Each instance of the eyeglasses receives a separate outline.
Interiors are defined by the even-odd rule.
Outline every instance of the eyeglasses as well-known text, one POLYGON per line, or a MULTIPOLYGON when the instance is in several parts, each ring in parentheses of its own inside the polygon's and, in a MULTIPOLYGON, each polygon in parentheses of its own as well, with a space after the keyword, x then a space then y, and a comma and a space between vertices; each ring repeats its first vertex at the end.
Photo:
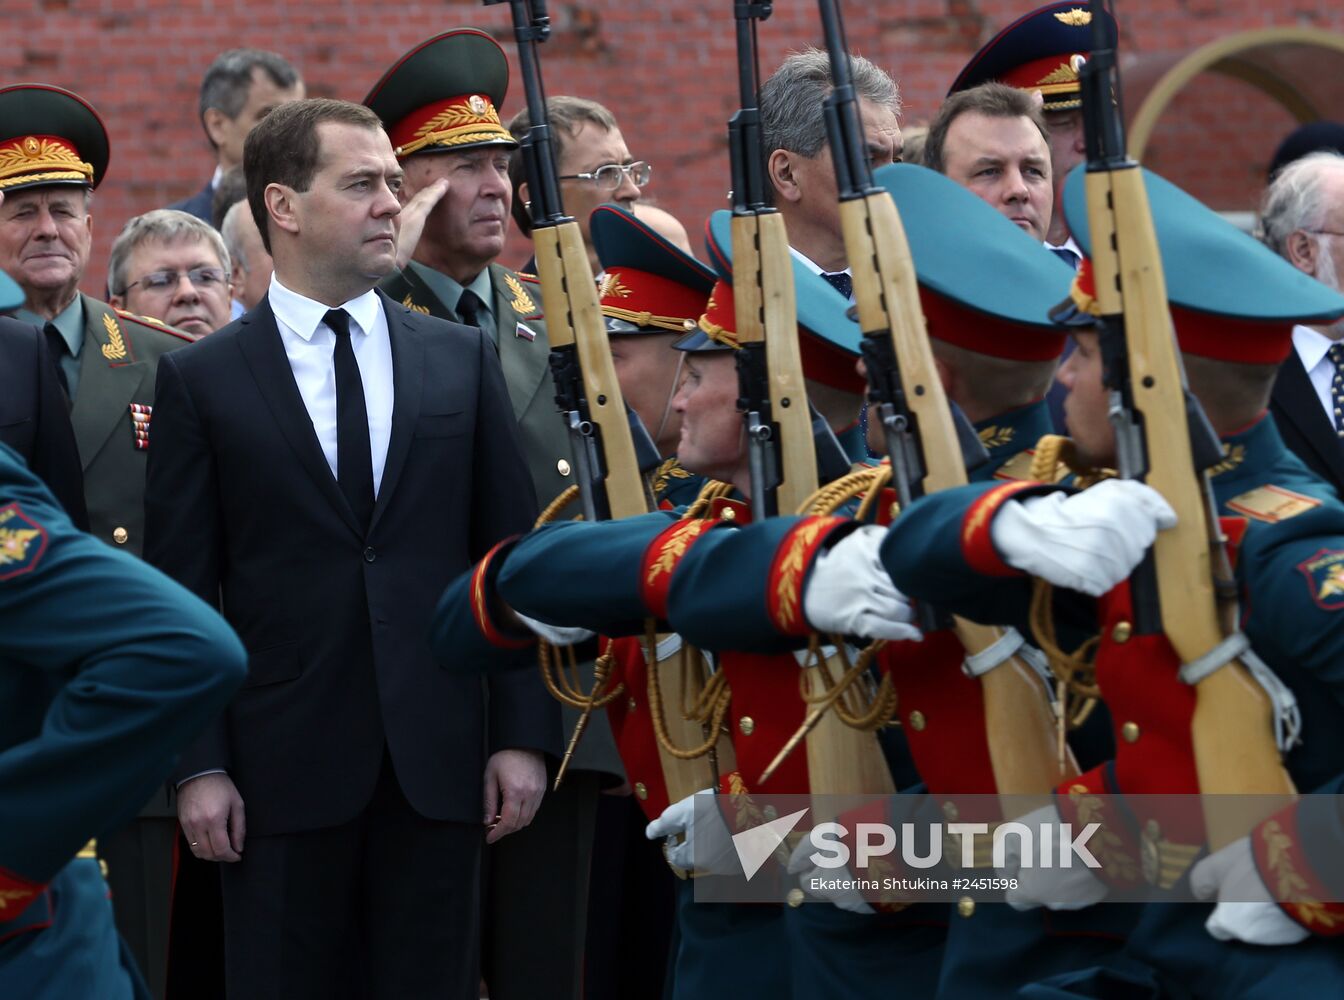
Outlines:
POLYGON ((162 292, 175 288, 184 273, 195 288, 203 290, 220 287, 226 283, 226 275, 222 268, 214 267, 197 267, 184 272, 173 270, 167 270, 152 272, 135 281, 128 284, 119 294, 123 295, 132 288, 138 285, 147 291, 162 292))
POLYGON ((628 178, 636 187, 641 188, 648 184, 651 177, 652 165, 644 160, 627 164, 609 164, 601 166, 591 172, 568 175, 560 175, 560 179, 576 179, 590 181, 601 190, 615 190, 621 186, 623 178, 628 178))
POLYGON ((1344 232, 1330 230, 1316 229, 1302 230, 1308 233, 1320 235, 1327 235, 1344 237, 1344 232))

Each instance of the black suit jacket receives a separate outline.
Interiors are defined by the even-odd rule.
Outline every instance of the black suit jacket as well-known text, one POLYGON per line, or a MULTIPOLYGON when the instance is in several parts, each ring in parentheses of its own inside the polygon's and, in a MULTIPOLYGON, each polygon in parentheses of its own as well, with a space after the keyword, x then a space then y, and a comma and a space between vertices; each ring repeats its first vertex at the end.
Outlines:
POLYGON ((1344 440, 1338 436, 1321 404, 1297 352, 1294 348, 1280 368, 1272 392, 1270 409, 1286 445, 1312 470, 1335 487, 1336 491, 1344 496, 1344 440))
POLYGON ((537 510, 498 361, 481 331, 414 313, 383 296, 392 348, 395 400, 386 466, 369 530, 362 533, 321 451, 291 370, 268 300, 223 330, 160 359, 146 493, 146 558, 222 610, 249 650, 249 679, 224 715, 182 759, 177 779, 216 767, 228 770, 245 801, 249 833, 290 833, 336 825, 352 819, 370 801, 386 743, 404 794, 419 814, 438 820, 481 823, 483 755, 509 746, 559 752, 558 712, 534 671, 459 678, 433 661, 427 640, 433 609, 443 589, 503 537, 529 528, 537 510))
POLYGON ((57 381, 55 363, 48 354, 41 329, 8 317, 0 317, 0 441, 15 449, 26 461, 31 471, 45 482, 79 529, 88 530, 89 524, 84 495, 80 459, 70 419, 67 400, 57 381))
POLYGON ((167 206, 170 209, 183 211, 196 217, 213 226, 212 211, 214 188, 209 180, 203 189, 195 194, 167 206))

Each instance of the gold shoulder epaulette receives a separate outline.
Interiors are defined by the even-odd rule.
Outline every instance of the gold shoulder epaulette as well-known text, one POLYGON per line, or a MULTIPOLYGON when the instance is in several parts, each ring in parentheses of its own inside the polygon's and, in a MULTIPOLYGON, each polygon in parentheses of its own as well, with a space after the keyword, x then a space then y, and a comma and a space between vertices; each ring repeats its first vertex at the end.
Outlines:
POLYGON ((1321 500, 1280 487, 1266 484, 1230 499, 1227 503, 1228 508, 1251 519, 1267 523, 1276 523, 1306 512, 1321 505, 1321 500))
POLYGON ((1046 474, 1045 479, 1032 475, 1037 453, 1035 449, 1029 449, 1018 453, 1002 464, 994 473, 994 479, 1013 481, 1024 481, 1036 479, 1047 482, 1059 482, 1070 474, 1070 468, 1063 462, 1055 462, 1053 471, 1046 474))

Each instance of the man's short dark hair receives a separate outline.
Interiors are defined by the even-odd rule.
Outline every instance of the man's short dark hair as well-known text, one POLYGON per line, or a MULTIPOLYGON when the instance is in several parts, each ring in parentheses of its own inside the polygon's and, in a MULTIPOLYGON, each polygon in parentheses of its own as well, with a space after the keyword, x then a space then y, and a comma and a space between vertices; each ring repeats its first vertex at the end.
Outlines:
POLYGON ((231 119, 236 118, 246 104, 253 81, 253 71, 260 68, 277 88, 286 89, 296 87, 300 77, 294 66, 278 54, 263 50, 241 48, 226 51, 218 55, 206 71, 200 88, 198 114, 203 127, 207 109, 218 109, 231 119))
POLYGON ((314 98, 281 104, 249 132, 244 144, 243 167, 246 178, 248 204, 267 252, 271 252, 265 192, 268 185, 277 182, 300 192, 307 191, 319 166, 321 148, 317 127, 325 121, 381 130, 381 122, 376 114, 361 104, 327 98, 314 98))
POLYGON ((1038 130, 1048 144, 1049 134, 1041 109, 1030 92, 996 82, 989 82, 951 95, 944 102, 930 125, 923 155, 924 165, 940 173, 946 173, 944 150, 947 133, 953 121, 962 114, 974 112, 993 118, 1027 118, 1038 130))
MULTIPOLYGON (((558 169, 568 142, 573 138, 585 123, 591 123, 609 132, 618 128, 616 119, 606 107, 595 101, 573 96, 561 95, 546 99, 547 117, 551 126, 552 148, 558 169)), ((515 223, 524 235, 531 234, 531 217, 518 194, 519 189, 526 179, 521 148, 512 151, 509 167, 509 177, 514 194, 511 210, 515 223)), ((529 111, 525 107, 508 122, 509 132, 520 142, 531 126, 529 111)))

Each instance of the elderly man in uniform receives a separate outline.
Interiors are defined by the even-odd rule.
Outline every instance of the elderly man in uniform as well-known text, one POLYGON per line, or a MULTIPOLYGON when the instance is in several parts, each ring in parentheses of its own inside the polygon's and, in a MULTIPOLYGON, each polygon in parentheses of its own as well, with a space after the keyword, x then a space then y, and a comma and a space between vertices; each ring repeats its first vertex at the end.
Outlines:
MULTIPOLYGON (((513 192, 508 173, 510 157, 517 144, 498 116, 508 89, 508 63, 498 43, 479 29, 461 28, 430 38, 401 57, 370 90, 364 101, 383 121, 405 174, 405 208, 398 260, 402 266, 380 285, 389 296, 412 309, 481 328, 498 353, 529 472, 543 506, 573 483, 568 435, 555 407, 548 361, 549 348, 537 284, 496 263, 505 245, 513 192)), ((600 785, 619 783, 624 777, 609 733, 601 719, 589 743, 582 748, 560 790, 548 793, 530 828, 487 851, 484 870, 483 971, 494 997, 530 996, 540 975, 558 997, 580 995, 589 862, 600 785), (521 938, 535 945, 531 967, 517 964, 510 949, 521 938)), ((577 716, 566 710, 565 723, 571 729, 577 716)))
MULTIPOLYGON (((49 85, 27 84, 0 89, 0 150, 15 154, 0 159, 0 189, 6 196, 0 211, 0 266, 23 288, 26 300, 17 317, 42 327, 72 405, 71 416, 83 470, 85 496, 93 535, 138 556, 142 550, 145 462, 151 423, 158 356, 191 343, 193 336, 125 313, 79 292, 89 258, 92 237, 91 192, 105 176, 109 158, 108 134, 95 110, 79 96, 49 85)), ((119 924, 155 992, 161 994, 166 958, 168 899, 172 871, 173 811, 159 792, 140 821, 101 842, 109 865, 119 924)))

